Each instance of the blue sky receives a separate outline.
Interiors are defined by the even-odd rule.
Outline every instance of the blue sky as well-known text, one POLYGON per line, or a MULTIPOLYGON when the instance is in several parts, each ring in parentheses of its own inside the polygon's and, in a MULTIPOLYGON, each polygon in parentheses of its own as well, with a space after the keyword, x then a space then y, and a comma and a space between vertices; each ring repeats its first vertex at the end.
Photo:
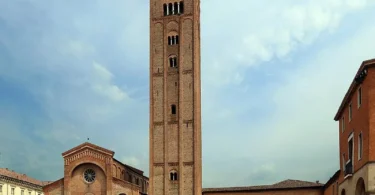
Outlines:
MULTIPOLYGON (((205 0, 201 2, 202 91, 203 187, 240 186, 247 185, 268 184, 285 179, 318 180, 325 182, 338 168, 338 124, 332 119, 361 61, 375 57, 375 28, 373 23, 375 3, 368 0, 308 0, 304 1, 284 0, 277 1, 231 0, 205 0)), ((61 153, 85 141, 89 137, 92 142, 115 151, 115 157, 121 161, 143 169, 148 176, 149 48, 149 8, 147 0, 54 0, 13 0, 0 2, 0 135, 1 166, 21 172, 42 180, 54 180, 63 177, 63 164, 61 153)))

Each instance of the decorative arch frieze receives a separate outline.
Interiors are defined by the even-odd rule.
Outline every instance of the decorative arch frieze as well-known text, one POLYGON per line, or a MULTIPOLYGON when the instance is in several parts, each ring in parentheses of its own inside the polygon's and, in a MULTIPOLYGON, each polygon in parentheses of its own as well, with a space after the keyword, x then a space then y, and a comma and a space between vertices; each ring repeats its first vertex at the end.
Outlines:
POLYGON ((112 158, 108 156, 95 151, 90 149, 86 149, 81 151, 71 155, 72 156, 65 157, 64 162, 64 163, 66 166, 69 165, 74 162, 83 158, 88 157, 93 158, 99 161, 106 162, 104 163, 109 163, 111 159, 112 158))

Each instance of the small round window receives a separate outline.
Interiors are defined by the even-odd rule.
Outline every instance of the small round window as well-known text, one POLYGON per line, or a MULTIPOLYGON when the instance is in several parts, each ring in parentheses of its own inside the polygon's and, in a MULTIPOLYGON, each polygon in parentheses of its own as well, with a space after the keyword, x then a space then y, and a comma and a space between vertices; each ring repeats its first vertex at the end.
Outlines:
POLYGON ((85 170, 84 175, 84 180, 89 183, 92 183, 95 179, 96 175, 94 170, 90 169, 86 169, 88 170, 85 170))

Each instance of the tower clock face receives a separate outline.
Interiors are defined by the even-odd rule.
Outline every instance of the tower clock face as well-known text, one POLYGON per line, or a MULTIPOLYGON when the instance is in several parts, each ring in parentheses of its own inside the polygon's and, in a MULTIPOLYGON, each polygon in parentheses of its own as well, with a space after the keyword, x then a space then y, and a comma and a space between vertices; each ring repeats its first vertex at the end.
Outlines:
POLYGON ((83 177, 84 175, 84 180, 89 183, 95 182, 94 181, 96 177, 96 174, 94 170, 92 169, 87 169, 87 171, 86 169, 84 173, 83 177))

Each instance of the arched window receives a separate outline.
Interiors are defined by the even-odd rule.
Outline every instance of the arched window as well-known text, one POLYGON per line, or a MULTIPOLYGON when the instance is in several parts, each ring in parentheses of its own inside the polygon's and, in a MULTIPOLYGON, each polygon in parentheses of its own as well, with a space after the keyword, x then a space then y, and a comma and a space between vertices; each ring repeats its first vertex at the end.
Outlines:
POLYGON ((176 2, 172 3, 164 4, 163 5, 164 16, 173 15, 178 15, 183 14, 184 8, 184 6, 183 1, 179 1, 181 2, 176 2))
POLYGON ((174 5, 174 14, 179 14, 179 6, 177 2, 175 2, 174 5))
POLYGON ((170 57, 169 59, 170 67, 175 68, 177 67, 177 57, 170 57))
POLYGON ((164 16, 167 16, 168 14, 168 8, 167 4, 163 4, 164 16))
POLYGON ((174 4, 170 3, 168 5, 168 13, 169 11, 168 15, 173 15, 174 14, 173 11, 173 5, 174 4))
POLYGON ((179 36, 177 35, 173 36, 168 36, 168 45, 174 45, 179 44, 179 36))
POLYGON ((177 181, 178 179, 178 175, 176 171, 174 170, 173 169, 170 173, 170 180, 173 181, 177 181))

